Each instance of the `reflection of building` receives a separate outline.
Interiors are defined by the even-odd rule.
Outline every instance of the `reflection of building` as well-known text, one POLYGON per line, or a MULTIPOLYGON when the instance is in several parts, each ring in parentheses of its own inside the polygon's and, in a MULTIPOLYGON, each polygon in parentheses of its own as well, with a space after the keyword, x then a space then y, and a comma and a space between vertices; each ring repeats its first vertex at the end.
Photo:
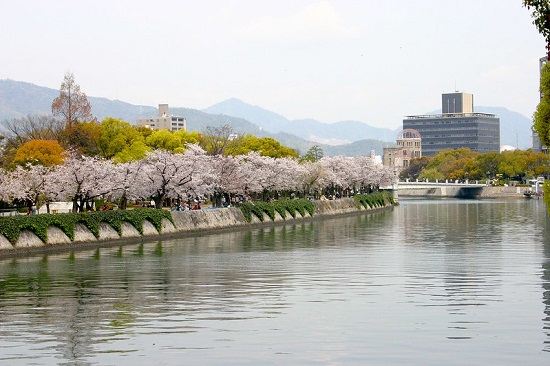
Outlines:
POLYGON ((473 94, 455 92, 442 95, 442 114, 436 115, 423 115, 407 116, 403 121, 403 129, 416 129, 422 138, 422 155, 427 156, 434 156, 440 151, 448 149, 468 148, 474 151, 483 153, 500 151, 500 119, 493 114, 483 113, 473 113, 473 94))
POLYGON ((397 140, 397 147, 385 147, 383 150, 383 165, 385 166, 399 168, 399 169, 408 167, 412 158, 418 158, 422 156, 422 140, 418 131, 411 129, 405 129, 399 133, 397 140))
POLYGON ((158 117, 143 118, 137 119, 137 126, 143 126, 148 127, 155 130, 164 129, 172 131, 186 130, 186 120, 184 117, 174 116, 169 115, 168 104, 159 104, 159 108, 158 117))

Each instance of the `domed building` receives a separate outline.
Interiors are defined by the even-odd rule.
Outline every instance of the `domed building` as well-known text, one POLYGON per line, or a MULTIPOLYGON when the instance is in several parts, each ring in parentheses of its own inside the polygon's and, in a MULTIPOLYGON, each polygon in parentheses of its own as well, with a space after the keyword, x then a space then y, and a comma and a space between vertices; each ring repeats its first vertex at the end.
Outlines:
POLYGON ((411 129, 404 129, 398 134, 397 141, 397 147, 385 147, 383 150, 383 165, 386 166, 401 169, 408 167, 412 158, 420 158, 422 155, 422 139, 420 134, 417 130, 411 129))

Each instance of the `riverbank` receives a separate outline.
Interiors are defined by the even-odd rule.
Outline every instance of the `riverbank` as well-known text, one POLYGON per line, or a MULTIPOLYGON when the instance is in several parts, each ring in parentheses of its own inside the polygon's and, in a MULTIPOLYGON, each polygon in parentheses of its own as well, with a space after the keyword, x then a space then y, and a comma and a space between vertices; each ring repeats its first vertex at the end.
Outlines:
POLYGON ((74 236, 72 241, 58 226, 47 226, 46 242, 39 238, 36 234, 29 230, 21 230, 16 243, 11 243, 5 236, 0 234, 0 257, 55 251, 72 250, 104 246, 119 245, 144 240, 152 240, 159 238, 202 234, 222 230, 299 222, 330 216, 374 212, 394 207, 391 202, 385 200, 385 205, 370 207, 357 206, 355 201, 351 197, 336 200, 318 201, 313 203, 314 207, 313 216, 306 210, 301 213, 296 212, 294 217, 286 214, 284 219, 279 212, 275 212, 272 219, 265 213, 261 219, 256 215, 252 215, 249 222, 240 208, 230 208, 208 209, 193 211, 171 211, 172 222, 166 218, 162 218, 160 231, 148 220, 143 221, 141 233, 130 223, 123 221, 118 231, 106 222, 101 222, 99 226, 98 235, 94 235, 84 224, 77 223, 74 230, 74 236))

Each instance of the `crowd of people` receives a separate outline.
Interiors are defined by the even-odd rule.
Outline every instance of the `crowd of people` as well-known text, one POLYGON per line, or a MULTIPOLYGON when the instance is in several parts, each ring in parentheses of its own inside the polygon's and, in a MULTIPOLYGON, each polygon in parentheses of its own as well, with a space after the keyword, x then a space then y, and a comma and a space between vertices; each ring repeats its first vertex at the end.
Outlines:
POLYGON ((182 211, 197 210, 201 210, 201 206, 199 201, 197 200, 192 201, 194 202, 189 201, 185 201, 182 203, 177 203, 171 207, 171 211, 182 211))

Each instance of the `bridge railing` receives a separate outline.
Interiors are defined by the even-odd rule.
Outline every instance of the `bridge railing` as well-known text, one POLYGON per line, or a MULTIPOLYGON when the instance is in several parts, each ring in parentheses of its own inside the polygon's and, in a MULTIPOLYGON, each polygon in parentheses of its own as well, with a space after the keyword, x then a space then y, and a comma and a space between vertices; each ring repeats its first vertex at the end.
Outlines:
POLYGON ((432 180, 434 181, 426 180, 400 180, 397 185, 408 186, 466 186, 483 186, 487 184, 476 180, 432 180))

